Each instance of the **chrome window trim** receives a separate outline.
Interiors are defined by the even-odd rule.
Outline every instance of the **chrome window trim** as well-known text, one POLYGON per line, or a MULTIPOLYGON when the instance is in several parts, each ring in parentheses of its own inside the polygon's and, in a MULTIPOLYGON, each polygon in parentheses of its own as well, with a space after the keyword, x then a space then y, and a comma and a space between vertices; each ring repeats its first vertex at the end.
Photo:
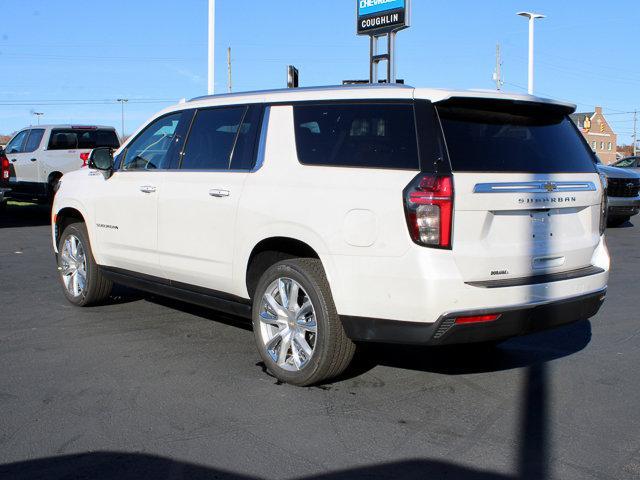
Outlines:
POLYGON ((492 183, 480 183, 475 185, 474 189, 474 193, 543 193, 548 194, 553 193, 576 192, 596 192, 597 188, 594 182, 548 181, 535 181, 531 182, 492 183))
POLYGON ((251 169, 244 169, 240 170, 236 169, 211 169, 185 170, 177 168, 173 169, 154 169, 146 170, 142 169, 132 170, 126 170, 118 169, 114 171, 114 174, 121 173, 141 173, 145 172, 152 173, 163 173, 170 172, 175 173, 179 172, 188 173, 214 173, 218 172, 233 173, 254 173, 260 170, 264 164, 266 153, 266 141, 270 116, 271 107, 267 105, 264 110, 257 154, 256 157, 256 165, 251 169))

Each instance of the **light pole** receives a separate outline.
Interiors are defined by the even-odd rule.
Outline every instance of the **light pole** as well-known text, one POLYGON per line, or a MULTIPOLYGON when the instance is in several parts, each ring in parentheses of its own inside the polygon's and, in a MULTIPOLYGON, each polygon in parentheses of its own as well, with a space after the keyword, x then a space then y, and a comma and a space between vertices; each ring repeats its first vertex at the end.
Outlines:
POLYGON ((545 15, 535 13, 531 12, 519 12, 518 15, 529 19, 529 54, 528 77, 528 93, 533 96, 534 90, 534 25, 536 19, 541 19, 545 18, 545 15))
POLYGON ((208 94, 213 96, 215 89, 215 0, 209 0, 208 20, 208 94))
POLYGON ((37 125, 40 125, 40 117, 44 115, 44 113, 42 112, 33 112, 33 116, 34 114, 37 118, 37 125))
POLYGON ((125 138, 125 123, 124 108, 124 104, 128 102, 129 100, 124 98, 120 98, 116 100, 121 104, 121 138, 123 142, 125 138))

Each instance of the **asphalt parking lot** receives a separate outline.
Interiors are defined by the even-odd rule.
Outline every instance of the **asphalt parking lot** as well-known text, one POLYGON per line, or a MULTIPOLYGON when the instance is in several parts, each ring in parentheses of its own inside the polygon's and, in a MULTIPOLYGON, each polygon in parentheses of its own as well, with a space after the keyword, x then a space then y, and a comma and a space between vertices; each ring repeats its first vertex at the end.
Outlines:
POLYGON ((553 331, 508 342, 494 349, 460 347, 436 350, 371 345, 360 350, 354 367, 335 383, 304 389, 280 384, 263 372, 248 323, 238 319, 122 289, 108 306, 78 310, 67 303, 57 283, 45 208, 33 206, 11 207, 0 219, 0 479, 118 479, 350 479, 354 478, 479 479, 640 479, 640 331, 637 281, 640 268, 640 229, 630 224, 607 233, 614 262, 607 303, 596 318, 553 331))

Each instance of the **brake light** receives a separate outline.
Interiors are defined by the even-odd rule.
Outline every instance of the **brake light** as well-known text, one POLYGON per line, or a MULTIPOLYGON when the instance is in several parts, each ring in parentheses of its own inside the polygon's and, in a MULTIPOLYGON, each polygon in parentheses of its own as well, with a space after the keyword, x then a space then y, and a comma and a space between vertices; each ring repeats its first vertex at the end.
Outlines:
POLYGON ((82 168, 84 168, 88 166, 88 162, 90 154, 91 153, 81 153, 80 155, 80 159, 83 161, 82 168))
POLYGON ((1 155, 3 156, 0 156, 1 168, 1 177, 2 181, 9 180, 10 176, 10 164, 8 159, 5 155, 1 155))
POLYGON ((600 173, 600 179, 602 187, 602 195, 600 207, 600 226, 599 230, 601 237, 605 233, 607 225, 608 215, 608 181, 606 176, 600 173))
POLYGON ((462 317, 456 318, 455 323, 459 325, 463 324, 486 323, 495 321, 499 319, 501 315, 499 314, 495 314, 491 315, 485 315, 462 317))
POLYGON ((414 242, 425 247, 451 249, 454 192, 452 176, 421 175, 413 180, 404 191, 405 212, 410 234, 414 242))

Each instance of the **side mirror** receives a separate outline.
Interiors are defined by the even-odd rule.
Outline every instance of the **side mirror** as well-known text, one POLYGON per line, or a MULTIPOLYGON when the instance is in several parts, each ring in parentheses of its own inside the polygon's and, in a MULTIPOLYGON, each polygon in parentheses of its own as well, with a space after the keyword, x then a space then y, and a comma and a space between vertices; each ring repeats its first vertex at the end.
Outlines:
POLYGON ((100 147, 92 150, 89 156, 89 160, 88 164, 89 168, 98 170, 103 171, 112 171, 114 166, 114 162, 113 153, 112 149, 108 147, 100 147))

